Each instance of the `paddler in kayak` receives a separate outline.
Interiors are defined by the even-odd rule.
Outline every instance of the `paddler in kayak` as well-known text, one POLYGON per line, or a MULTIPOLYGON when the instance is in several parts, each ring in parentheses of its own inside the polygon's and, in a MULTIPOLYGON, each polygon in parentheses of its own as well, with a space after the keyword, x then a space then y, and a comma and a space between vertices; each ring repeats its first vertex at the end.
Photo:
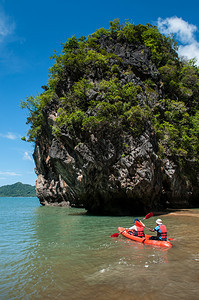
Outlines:
POLYGON ((132 227, 128 228, 129 231, 128 232, 129 234, 139 237, 143 238, 144 237, 145 237, 144 231, 143 229, 145 226, 140 220, 136 218, 134 221, 134 225, 132 227), (140 222, 140 226, 138 226, 139 224, 140 222))
POLYGON ((152 236, 148 239, 154 240, 158 240, 167 241, 167 231, 166 226, 162 224, 162 220, 161 219, 157 219, 156 222, 157 225, 154 229, 148 228, 150 231, 155 232, 155 231, 157 232, 157 236, 152 236))

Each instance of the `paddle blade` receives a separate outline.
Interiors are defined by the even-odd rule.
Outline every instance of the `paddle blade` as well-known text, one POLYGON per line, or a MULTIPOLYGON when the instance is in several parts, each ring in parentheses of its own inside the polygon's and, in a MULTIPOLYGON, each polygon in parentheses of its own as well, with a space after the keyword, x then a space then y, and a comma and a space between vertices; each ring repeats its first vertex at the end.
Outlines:
POLYGON ((145 216, 143 220, 146 219, 148 219, 153 216, 153 212, 148 213, 146 216, 145 216))
POLYGON ((167 239, 170 241, 175 241, 177 239, 169 238, 167 239))
POLYGON ((144 227, 144 226, 141 222, 137 221, 135 221, 135 225, 139 227, 144 227))
POLYGON ((114 233, 114 234, 109 237, 118 237, 119 235, 119 233, 114 233))

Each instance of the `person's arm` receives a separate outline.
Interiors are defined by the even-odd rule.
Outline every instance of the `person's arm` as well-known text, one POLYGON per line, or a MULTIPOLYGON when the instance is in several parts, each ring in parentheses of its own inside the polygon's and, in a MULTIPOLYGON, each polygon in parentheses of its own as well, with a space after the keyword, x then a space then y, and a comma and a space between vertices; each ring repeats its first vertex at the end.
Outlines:
POLYGON ((159 230, 161 228, 158 226, 157 225, 154 229, 148 228, 150 231, 154 232, 159 230))
POLYGON ((130 230, 137 230, 137 227, 134 225, 129 228, 126 229, 130 230))
POLYGON ((157 225, 154 229, 154 231, 159 231, 160 229, 161 228, 157 225))
POLYGON ((156 231, 155 230, 150 228, 147 229, 150 230, 152 232, 156 231))

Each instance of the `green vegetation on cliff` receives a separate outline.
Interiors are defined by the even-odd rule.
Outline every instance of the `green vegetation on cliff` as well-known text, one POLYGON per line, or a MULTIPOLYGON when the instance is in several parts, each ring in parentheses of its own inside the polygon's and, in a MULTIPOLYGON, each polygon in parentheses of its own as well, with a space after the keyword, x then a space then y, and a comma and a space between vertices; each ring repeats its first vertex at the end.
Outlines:
POLYGON ((52 128, 53 135, 58 136, 64 131, 77 132, 82 136, 88 133, 93 133, 103 127, 122 130, 137 137, 150 125, 158 143, 158 154, 161 158, 167 155, 176 155, 181 158, 191 158, 198 162, 199 145, 198 141, 199 129, 199 70, 194 61, 188 61, 180 59, 177 54, 177 44, 172 36, 168 37, 161 34, 156 27, 149 24, 143 25, 135 25, 130 22, 123 25, 117 19, 110 23, 110 29, 101 28, 87 37, 77 38, 73 37, 63 44, 62 54, 54 53, 52 57, 56 61, 50 70, 50 76, 47 86, 43 86, 44 92, 34 97, 29 97, 21 103, 21 108, 29 108, 29 116, 26 122, 31 124, 31 128, 27 134, 27 140, 35 142, 41 136, 45 122, 45 108, 52 102, 57 104, 57 115, 52 128), (146 65, 141 69, 139 64, 132 63, 126 59, 132 49, 145 57, 146 49, 150 49, 150 58, 146 58, 146 65))
POLYGON ((34 186, 27 184, 22 184, 21 182, 17 182, 17 183, 11 185, 7 185, 0 187, 0 197, 36 197, 35 186, 34 186))

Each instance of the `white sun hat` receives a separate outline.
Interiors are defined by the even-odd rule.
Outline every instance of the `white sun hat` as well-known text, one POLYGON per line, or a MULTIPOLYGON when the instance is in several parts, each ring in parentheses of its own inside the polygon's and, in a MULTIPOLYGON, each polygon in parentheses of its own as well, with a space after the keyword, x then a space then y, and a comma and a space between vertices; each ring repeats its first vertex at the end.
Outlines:
POLYGON ((161 219, 157 219, 156 222, 158 225, 162 225, 162 220, 161 219))

